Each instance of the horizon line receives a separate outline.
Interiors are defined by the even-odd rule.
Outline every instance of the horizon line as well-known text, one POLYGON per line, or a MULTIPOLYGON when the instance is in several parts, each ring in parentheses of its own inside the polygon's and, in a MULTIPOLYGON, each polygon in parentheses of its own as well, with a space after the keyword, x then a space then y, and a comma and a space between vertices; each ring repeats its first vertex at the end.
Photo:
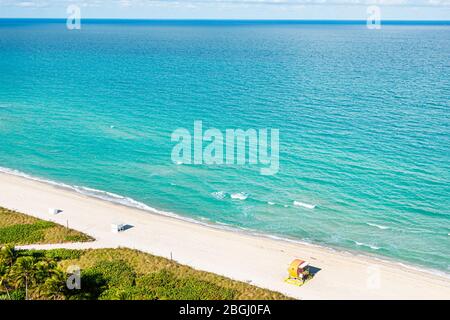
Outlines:
MULTIPOLYGON (((366 24, 368 20, 358 19, 252 19, 228 18, 222 19, 210 18, 107 18, 101 17, 103 18, 82 18, 83 21, 91 22, 108 21, 126 21, 149 22, 245 22, 260 22, 289 23, 345 23, 366 24)), ((383 24, 397 24, 395 23, 404 24, 410 23, 429 24, 450 24, 450 20, 427 20, 423 19, 417 20, 403 19, 387 19, 380 22, 383 24)), ((68 17, 47 17, 43 18, 39 17, 0 17, 0 20, 40 20, 47 21, 51 20, 56 22, 59 21, 66 21, 68 17)))

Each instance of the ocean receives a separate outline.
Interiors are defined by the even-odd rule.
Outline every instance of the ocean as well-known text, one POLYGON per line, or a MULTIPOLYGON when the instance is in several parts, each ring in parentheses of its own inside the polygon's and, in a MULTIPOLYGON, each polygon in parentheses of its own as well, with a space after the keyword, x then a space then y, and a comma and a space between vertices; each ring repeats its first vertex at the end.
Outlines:
POLYGON ((367 254, 450 273, 450 25, 408 23, 383 25, 381 30, 370 30, 359 23, 206 21, 82 21, 82 29, 69 31, 63 20, 0 20, 0 168, 67 185, 80 192, 117 202, 218 226, 311 243, 353 252, 367 254), (258 165, 188 165, 173 163, 171 134, 180 127, 193 131, 194 121, 202 121, 204 128, 255 130, 270 128, 279 129, 279 171, 274 175, 261 175, 258 165))

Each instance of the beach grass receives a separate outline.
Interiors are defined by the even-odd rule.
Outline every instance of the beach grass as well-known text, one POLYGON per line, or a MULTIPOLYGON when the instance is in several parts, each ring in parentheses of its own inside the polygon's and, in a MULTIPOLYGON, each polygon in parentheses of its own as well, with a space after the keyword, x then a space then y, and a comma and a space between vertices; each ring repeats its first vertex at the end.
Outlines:
POLYGON ((165 258, 155 256, 135 250, 123 248, 117 249, 101 249, 85 250, 79 258, 64 260, 60 264, 63 269, 71 265, 77 265, 86 272, 95 272, 101 274, 108 284, 105 291, 101 293, 100 298, 113 299, 123 297, 130 299, 167 299, 171 300, 198 299, 205 300, 240 299, 266 300, 277 299, 289 299, 283 294, 260 288, 247 283, 234 280, 208 272, 200 271, 165 258), (114 279, 113 283, 107 279, 114 279))
MULTIPOLYGON (((87 300, 248 300, 282 300, 290 299, 282 294, 207 272, 200 271, 164 258, 158 257, 135 250, 123 248, 117 249, 101 249, 79 250, 58 249, 50 250, 23 250, 18 252, 16 259, 31 257, 38 265, 40 261, 52 262, 58 270, 63 271, 75 265, 81 269, 81 289, 70 291, 59 289, 58 299, 87 300)), ((30 297, 34 299, 46 299, 55 295, 53 291, 48 292, 48 277, 34 282, 35 287, 30 289, 30 297)), ((24 298, 20 288, 10 288, 10 291, 17 291, 16 296, 24 298)), ((0 286, 0 296, 5 294, 0 286)), ((52 270, 49 274, 56 273, 52 270)))
POLYGON ((55 223, 41 220, 21 213, 0 207, 0 245, 4 245, 8 244, 15 245, 38 244, 63 243, 72 242, 80 242, 91 241, 94 239, 80 232, 64 227, 55 223))
POLYGON ((167 259, 154 256, 135 250, 122 248, 116 249, 69 250, 65 249, 43 250, 24 250, 16 251, 11 247, 5 246, 0 249, 0 300, 19 300, 27 298, 37 300, 243 300, 250 299, 257 300, 290 299, 281 294, 207 272, 199 271, 167 259), (80 271, 80 289, 69 290, 66 285, 66 281, 70 275, 68 270, 76 266, 80 271), (28 277, 28 286, 26 291, 23 281, 19 281, 26 270, 28 277))

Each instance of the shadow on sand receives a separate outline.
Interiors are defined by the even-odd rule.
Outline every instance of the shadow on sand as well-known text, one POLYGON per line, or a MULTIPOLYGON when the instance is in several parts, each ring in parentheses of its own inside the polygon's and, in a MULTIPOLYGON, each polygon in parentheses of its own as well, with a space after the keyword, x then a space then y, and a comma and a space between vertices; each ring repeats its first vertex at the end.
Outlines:
POLYGON ((321 272, 321 269, 317 267, 311 266, 310 265, 308 269, 312 277, 314 277, 320 270, 321 272))

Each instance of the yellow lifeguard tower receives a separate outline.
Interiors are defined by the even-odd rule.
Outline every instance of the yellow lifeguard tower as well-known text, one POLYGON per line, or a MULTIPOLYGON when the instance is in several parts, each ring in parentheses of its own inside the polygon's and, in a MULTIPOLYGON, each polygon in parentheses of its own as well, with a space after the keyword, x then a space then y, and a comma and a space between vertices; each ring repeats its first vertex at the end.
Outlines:
POLYGON ((296 260, 292 261, 288 268, 288 272, 289 276, 285 279, 285 282, 291 284, 299 286, 303 285, 305 282, 311 278, 311 274, 309 270, 309 263, 300 259, 294 259, 296 260))

